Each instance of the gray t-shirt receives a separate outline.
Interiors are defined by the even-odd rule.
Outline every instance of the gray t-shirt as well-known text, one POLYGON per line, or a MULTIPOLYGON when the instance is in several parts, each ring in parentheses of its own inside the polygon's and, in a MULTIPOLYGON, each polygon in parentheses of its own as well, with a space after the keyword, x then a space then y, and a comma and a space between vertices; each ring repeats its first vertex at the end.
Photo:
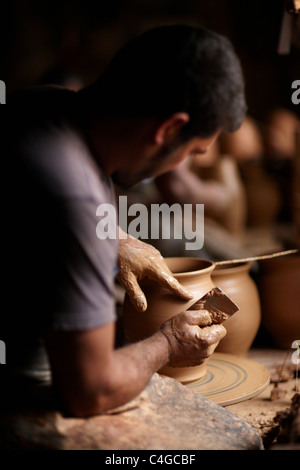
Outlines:
POLYGON ((97 165, 84 133, 68 119, 41 119, 37 117, 33 125, 17 126, 15 132, 10 134, 10 143, 7 147, 8 156, 14 167, 8 175, 12 203, 6 225, 11 243, 9 272, 7 276, 9 302, 0 324, 0 338, 6 342, 7 362, 5 367, 17 370, 29 370, 36 359, 36 353, 43 331, 48 328, 64 330, 85 330, 99 327, 116 320, 114 289, 117 255, 117 239, 100 240, 97 236, 96 229, 99 218, 96 214, 97 207, 102 203, 116 205, 111 182, 97 165))
MULTIPOLYGON (((115 319, 114 290, 114 280, 117 250, 117 242, 113 239, 100 240, 97 236, 96 229, 99 219, 96 215, 97 207, 105 202, 115 206, 115 201, 110 181, 96 165, 86 144, 74 130, 66 126, 61 129, 52 128, 51 132, 39 133, 33 136, 33 141, 24 152, 34 168, 39 174, 44 186, 51 196, 56 199, 65 214, 66 220, 64 226, 69 236, 69 246, 62 261, 64 270, 64 275, 59 286, 57 305, 51 320, 51 327, 65 330, 72 329, 87 329, 101 326, 115 319)), ((112 224, 116 225, 116 221, 112 220, 112 224)))

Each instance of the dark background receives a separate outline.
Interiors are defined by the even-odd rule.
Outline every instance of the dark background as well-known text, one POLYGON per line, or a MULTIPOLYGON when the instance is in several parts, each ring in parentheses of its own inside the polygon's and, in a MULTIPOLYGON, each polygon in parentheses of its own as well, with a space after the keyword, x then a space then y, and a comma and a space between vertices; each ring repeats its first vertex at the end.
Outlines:
POLYGON ((249 114, 258 119, 263 119, 268 111, 277 106, 284 106, 299 114, 298 107, 291 103, 291 84, 293 80, 300 79, 300 50, 294 44, 289 55, 281 56, 277 54, 277 48, 284 2, 280 0, 116 0, 103 1, 77 0, 10 0, 5 6, 1 5, 0 53, 0 79, 5 81, 8 91, 45 81, 45 75, 59 81, 63 73, 75 75, 80 78, 82 85, 91 83, 102 71, 116 51, 131 38, 152 26, 173 23, 186 23, 205 26, 229 37, 240 56, 246 79, 249 114), (55 75, 47 75, 51 70, 55 75))

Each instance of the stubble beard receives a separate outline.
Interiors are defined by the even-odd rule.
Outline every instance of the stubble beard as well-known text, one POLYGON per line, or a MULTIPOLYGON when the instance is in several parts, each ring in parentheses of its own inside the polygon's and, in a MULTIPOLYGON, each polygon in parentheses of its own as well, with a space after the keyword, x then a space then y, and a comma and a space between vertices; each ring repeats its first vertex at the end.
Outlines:
POLYGON ((176 151, 179 147, 178 142, 177 144, 165 146, 155 155, 148 161, 148 165, 143 169, 135 174, 130 172, 118 171, 114 172, 111 177, 113 182, 122 188, 127 189, 132 188, 137 185, 144 180, 156 177, 171 170, 166 169, 169 159, 171 159, 172 153, 176 151))

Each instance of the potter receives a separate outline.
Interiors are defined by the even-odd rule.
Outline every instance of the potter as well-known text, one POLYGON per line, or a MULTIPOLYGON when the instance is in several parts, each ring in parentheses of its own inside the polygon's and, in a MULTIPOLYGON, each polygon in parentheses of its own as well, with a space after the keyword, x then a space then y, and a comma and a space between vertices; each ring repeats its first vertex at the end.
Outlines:
POLYGON ((11 407, 10 426, 7 433, 7 406, 0 421, 0 438, 10 440, 11 447, 36 447, 109 449, 156 448, 190 449, 215 448, 261 448, 260 440, 238 418, 172 380, 160 377, 155 373, 170 361, 186 358, 184 342, 188 339, 189 356, 200 365, 210 354, 218 338, 226 332, 220 324, 201 329, 201 337, 196 337, 195 329, 203 320, 203 311, 179 316, 185 327, 181 336, 179 327, 174 338, 170 321, 149 338, 125 347, 115 345, 116 313, 114 289, 116 263, 125 268, 125 280, 129 286, 150 274, 160 284, 169 285, 172 278, 158 253, 127 236, 118 247, 116 240, 96 238, 96 208, 102 203, 115 203, 112 182, 128 187, 148 177, 173 169, 192 152, 203 153, 222 131, 231 132, 238 128, 245 112, 243 79, 238 60, 229 42, 217 34, 191 26, 170 25, 145 32, 122 49, 96 82, 76 92, 49 87, 13 93, 8 102, 17 105, 13 110, 3 133, 14 182, 11 188, 17 201, 20 195, 26 211, 11 212, 12 224, 9 234, 11 248, 10 266, 4 270, 9 285, 5 292, 10 308, 1 320, 1 336, 13 339, 9 346, 9 368, 36 372, 26 359, 35 354, 36 340, 43 339, 49 359, 56 401, 42 420, 33 390, 24 397, 24 413, 19 414, 20 400, 24 394, 18 377, 5 385, 11 407), (27 346, 29 356, 19 361, 18 353, 23 347, 27 346), (40 209, 49 207, 46 221, 40 217, 40 209), (17 229, 26 225, 21 244, 17 229), (141 268, 140 258, 145 252, 150 254, 141 268), (228 433, 229 428, 237 431, 234 436, 228 433))
MULTIPOLYGON (((75 92, 50 86, 13 92, 9 99, 11 114, 5 124, 5 142, 8 152, 6 160, 12 164, 17 199, 21 194, 27 213, 11 213, 10 242, 17 265, 10 260, 7 278, 9 285, 5 292, 11 308, 5 316, 5 328, 1 332, 4 338, 11 338, 9 368, 27 367, 31 354, 36 356, 36 340, 43 340, 48 357, 58 402, 68 416, 83 419, 102 414, 110 424, 113 415, 105 412, 127 405, 144 391, 155 373, 169 363, 203 365, 226 332, 222 325, 206 326, 206 312, 183 312, 172 322, 167 318, 150 337, 126 346, 116 344, 115 267, 119 266, 119 276, 141 309, 146 308, 137 286, 142 278, 149 277, 170 296, 174 296, 182 312, 190 296, 174 277, 157 250, 130 236, 118 240, 108 238, 100 239, 96 236, 97 208, 102 204, 116 204, 113 183, 126 189, 143 180, 173 170, 191 154, 205 153, 222 132, 233 132, 239 127, 245 115, 244 82, 239 62, 229 41, 217 34, 193 26, 171 25, 146 31, 123 48, 94 83, 75 92), (23 224, 27 227, 21 244, 16 228, 23 224), (28 354, 22 364, 17 355, 27 345, 28 354), (41 206, 47 210, 47 222, 40 217, 41 206), (28 114, 28 103, 32 112, 28 114)), ((5 389, 13 406, 20 404, 14 398, 21 390, 11 381, 5 389)), ((206 261, 202 269, 208 276, 202 294, 214 287, 208 275, 214 265, 206 261)), ((122 427, 115 440, 105 430, 103 437, 110 446, 117 444, 126 428, 122 427)), ((171 380, 172 387, 180 387, 179 391, 185 403, 185 387, 171 380)), ((197 409, 198 403, 191 393, 191 410, 197 409)), ((225 415, 218 408, 214 425, 225 415)), ((198 300, 201 294, 195 284, 194 301, 198 300)), ((148 315, 137 311, 141 320, 148 315)), ((140 423, 147 429, 149 421, 140 423)), ((184 438, 185 426, 179 430, 184 438)), ((183 440, 179 448, 186 448, 183 440)))

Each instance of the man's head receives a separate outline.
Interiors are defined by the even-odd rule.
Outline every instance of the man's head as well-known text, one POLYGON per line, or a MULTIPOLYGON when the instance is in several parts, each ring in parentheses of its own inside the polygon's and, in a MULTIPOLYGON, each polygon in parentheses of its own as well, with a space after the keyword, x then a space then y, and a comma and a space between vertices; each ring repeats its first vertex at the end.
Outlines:
POLYGON ((167 153, 171 143, 172 148, 185 144, 195 138, 208 139, 223 131, 234 131, 239 127, 244 117, 246 108, 244 96, 244 81, 239 61, 230 43, 226 38, 208 30, 184 25, 174 25, 154 28, 142 34, 127 44, 115 57, 99 79, 92 85, 79 93, 89 112, 95 119, 109 116, 143 121, 152 119, 158 129, 168 122, 168 139, 162 142, 161 152, 167 153))

